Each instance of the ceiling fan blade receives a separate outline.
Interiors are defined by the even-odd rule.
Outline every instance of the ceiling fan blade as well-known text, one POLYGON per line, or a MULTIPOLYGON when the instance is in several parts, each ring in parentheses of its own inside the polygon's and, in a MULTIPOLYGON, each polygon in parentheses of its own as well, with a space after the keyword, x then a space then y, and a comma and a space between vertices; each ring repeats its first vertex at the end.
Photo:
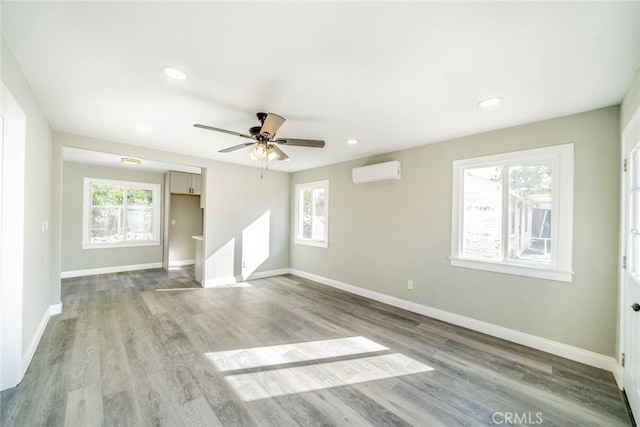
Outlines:
POLYGON ((261 136, 268 132, 270 138, 273 138, 278 130, 285 121, 283 117, 269 112, 261 128, 260 132, 261 136))
POLYGON ((247 142, 249 143, 245 143, 230 147, 217 151, 220 153, 226 153, 234 151, 245 147, 250 146, 256 144, 253 142, 247 142))
POLYGON ((292 138, 280 138, 274 141, 276 143, 285 145, 296 146, 308 147, 315 148, 323 148, 325 145, 325 141, 321 140, 294 139, 292 138))
POLYGON ((247 138, 253 139, 252 136, 240 133, 233 131, 217 128, 205 125, 199 124, 194 124, 194 127, 210 130, 214 131, 233 135, 242 137, 247 138))
POLYGON ((275 145, 270 144, 269 146, 278 156, 277 160, 282 161, 288 160, 289 158, 290 157, 275 145))

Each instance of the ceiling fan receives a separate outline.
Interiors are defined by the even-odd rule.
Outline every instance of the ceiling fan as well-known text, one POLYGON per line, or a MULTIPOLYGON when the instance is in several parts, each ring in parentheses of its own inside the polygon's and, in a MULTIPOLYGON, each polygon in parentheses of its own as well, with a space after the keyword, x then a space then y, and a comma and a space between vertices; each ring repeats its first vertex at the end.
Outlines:
POLYGON ((289 156, 282 151, 276 144, 282 145, 321 148, 325 147, 325 142, 321 140, 317 140, 286 138, 275 138, 276 133, 285 121, 284 117, 271 113, 258 112, 257 117, 262 125, 249 128, 249 135, 228 130, 213 127, 201 124, 194 124, 195 127, 233 135, 253 140, 251 142, 247 142, 223 149, 218 151, 221 153, 228 153, 248 146, 255 145, 250 154, 252 159, 260 161, 265 160, 272 161, 276 160, 281 161, 289 160, 289 156))

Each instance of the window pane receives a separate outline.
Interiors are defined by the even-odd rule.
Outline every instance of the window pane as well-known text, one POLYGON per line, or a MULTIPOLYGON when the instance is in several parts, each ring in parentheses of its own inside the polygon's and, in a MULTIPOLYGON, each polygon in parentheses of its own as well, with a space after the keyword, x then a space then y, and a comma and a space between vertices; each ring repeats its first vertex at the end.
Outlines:
POLYGON ((313 190, 313 211, 312 234, 312 239, 320 241, 324 240, 325 232, 325 188, 317 188, 313 190))
POLYGON ((311 239, 312 235, 312 211, 313 207, 312 194, 312 189, 302 189, 301 192, 301 220, 302 230, 301 237, 304 239, 311 239))
POLYGON ((154 240, 153 230, 154 221, 153 214, 153 191, 149 189, 127 188, 127 232, 126 239, 134 241, 147 240, 154 240))
POLYGON ((123 186, 93 184, 91 188, 92 205, 90 211, 90 243, 105 243, 118 242, 122 241, 124 237, 123 222, 123 186))
POLYGON ((328 181, 319 181, 317 182, 296 185, 296 233, 295 238, 301 243, 317 246, 324 246, 327 242, 327 236, 328 226, 327 222, 328 214, 327 210, 328 206, 328 181))
POLYGON ((552 246, 551 236, 552 190, 552 170, 550 162, 529 166, 515 166, 509 168, 509 225, 508 258, 512 260, 523 260, 545 264, 550 263, 552 246))
POLYGON ((462 255, 465 257, 496 260, 502 259, 501 243, 502 239, 502 167, 484 167, 464 170, 464 178, 463 245, 462 255))

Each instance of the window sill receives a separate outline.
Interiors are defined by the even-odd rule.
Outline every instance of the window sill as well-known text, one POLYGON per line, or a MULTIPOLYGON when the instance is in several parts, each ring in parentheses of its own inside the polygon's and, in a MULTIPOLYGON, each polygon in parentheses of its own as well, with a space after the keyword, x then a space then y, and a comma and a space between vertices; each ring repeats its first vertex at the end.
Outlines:
POLYGON ((295 239, 293 243, 298 244, 317 247, 328 248, 328 242, 324 241, 305 240, 295 239))
POLYGON ((91 244, 83 243, 82 249, 110 249, 128 247, 137 247, 154 246, 158 246, 162 243, 157 240, 155 241, 133 242, 114 243, 96 244, 91 244))
POLYGON ((451 257, 451 266, 509 274, 558 281, 571 283, 574 272, 570 271, 559 270, 540 267, 485 261, 451 257))

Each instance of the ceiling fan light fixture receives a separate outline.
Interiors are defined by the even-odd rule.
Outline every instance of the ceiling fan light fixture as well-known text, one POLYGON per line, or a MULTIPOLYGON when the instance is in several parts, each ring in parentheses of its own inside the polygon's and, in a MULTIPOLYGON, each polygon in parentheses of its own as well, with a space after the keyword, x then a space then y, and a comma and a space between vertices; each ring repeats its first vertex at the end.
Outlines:
POLYGON ((263 146, 264 145, 259 143, 252 149, 251 154, 252 159, 257 160, 264 160, 268 155, 268 150, 263 146))
POLYGON ((279 155, 273 149, 269 148, 267 153, 267 157, 269 161, 279 160, 279 155))
POLYGON ((172 79, 181 81, 187 79, 187 74, 185 71, 173 66, 165 66, 160 70, 167 76, 172 79))

